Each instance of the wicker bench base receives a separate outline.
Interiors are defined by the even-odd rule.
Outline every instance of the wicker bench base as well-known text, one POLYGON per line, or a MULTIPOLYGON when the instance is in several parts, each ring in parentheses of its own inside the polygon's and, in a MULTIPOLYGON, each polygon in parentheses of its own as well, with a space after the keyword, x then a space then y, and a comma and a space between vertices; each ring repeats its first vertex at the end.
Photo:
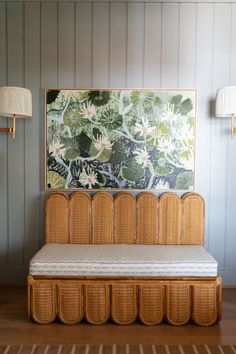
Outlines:
POLYGON ((167 279, 169 278, 149 279, 132 278, 124 279, 72 278, 43 278, 28 276, 28 304, 29 316, 38 323, 45 324, 52 322, 58 317, 60 321, 66 324, 75 324, 80 322, 83 317, 91 324, 103 324, 111 317, 115 323, 125 325, 133 323, 138 317, 143 324, 150 325, 156 325, 161 323, 164 318, 172 325, 184 325, 191 319, 200 326, 209 326, 220 320, 221 316, 221 278, 217 278, 167 279))

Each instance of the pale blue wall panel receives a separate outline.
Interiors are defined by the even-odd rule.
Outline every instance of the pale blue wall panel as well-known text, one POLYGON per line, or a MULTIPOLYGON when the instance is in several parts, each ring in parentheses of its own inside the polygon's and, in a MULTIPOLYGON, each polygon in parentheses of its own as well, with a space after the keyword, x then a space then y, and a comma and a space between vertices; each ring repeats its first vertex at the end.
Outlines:
POLYGON ((59 11, 58 18, 58 79, 58 83, 59 87, 66 88, 71 88, 75 86, 75 81, 76 77, 75 72, 75 13, 75 3, 60 3, 58 11, 59 11))
POLYGON ((127 4, 123 3, 112 3, 111 6, 110 31, 110 86, 114 88, 117 87, 123 88, 126 87, 126 71, 127 49, 127 4))
POLYGON ((179 4, 175 3, 163 3, 162 20, 162 50, 161 73, 161 87, 166 88, 178 88, 178 74, 179 52, 179 4))
POLYGON ((161 50, 162 18, 162 4, 158 3, 145 3, 145 34, 144 64, 144 87, 153 87, 155 88, 160 87, 161 65, 161 50))
POLYGON ((128 9, 127 46, 127 87, 134 88, 143 87, 144 83, 144 17, 144 4, 140 3, 128 3, 128 9))
POLYGON ((93 5, 93 87, 98 88, 109 87, 110 83, 109 72, 109 68, 110 56, 109 52, 110 20, 110 3, 97 3, 93 5))
POLYGON ((204 197, 205 201, 205 244, 208 248, 209 236, 209 220, 210 198, 210 177, 211 155, 211 128, 212 120, 210 117, 211 103, 214 96, 215 92, 212 92, 212 83, 213 47, 214 29, 213 25, 214 21, 214 4, 206 4, 197 4, 196 53, 196 87, 198 91, 197 98, 196 140, 196 154, 195 158, 196 174, 196 190, 204 197))
MULTIPOLYGON (((18 119, 16 123, 16 138, 14 141, 11 136, 8 136, 8 221, 8 232, 9 252, 8 256, 9 266, 22 266, 23 264, 24 243, 25 231, 25 196, 24 192, 25 188, 25 167, 24 144, 25 135, 24 126, 25 124, 24 119, 18 119)), ((24 3, 12 3, 7 3, 7 38, 8 42, 7 53, 7 66, 8 86, 24 86, 24 3)), ((9 119, 9 124, 12 124, 11 119, 9 119)))
POLYGON ((50 3, 44 3, 44 1, 41 5, 41 88, 52 88, 58 86, 58 4, 54 2, 50 3))
MULTIPOLYGON (((228 119, 216 118, 213 105, 210 119, 212 120, 211 133, 211 149, 210 190, 209 233, 209 250, 218 260, 220 269, 224 269, 225 256, 224 252, 225 248, 226 215, 227 191, 226 185, 227 181, 227 158, 229 137, 230 133, 228 129, 228 119)), ((216 90, 221 87, 229 84, 230 53, 231 13, 231 4, 215 4, 214 15, 214 32, 213 55, 213 75, 212 94, 215 95, 216 90)))
MULTIPOLYGON (((44 1, 0 2, 0 85, 13 85, 26 86, 32 90, 33 98, 33 117, 25 122, 18 119, 16 141, 5 134, 0 134, 0 265, 0 282, 24 282, 29 259, 43 241, 44 229, 43 219, 44 211, 44 154, 45 150, 44 121, 45 106, 44 97, 44 88, 61 86, 68 87, 160 87, 171 88, 196 87, 198 91, 196 151, 196 191, 203 195, 206 202, 206 245, 219 262, 224 281, 236 285, 236 268, 235 255, 236 249, 234 205, 236 198, 236 186, 235 139, 231 141, 228 119, 214 118, 214 101, 216 89, 225 85, 236 84, 236 3, 182 2, 131 2, 127 3, 107 2, 77 2, 66 0, 58 2, 44 1)), ((6 120, 0 119, 0 126, 6 126, 6 120)))
MULTIPOLYGON (((7 264, 8 242, 8 183, 7 166, 8 160, 7 153, 8 155, 7 146, 7 134, 0 134, 0 198, 0 264, 7 264)), ((6 71, 7 65, 6 44, 7 46, 6 29, 6 3, 0 3, 0 85, 3 86, 7 84, 7 73, 6 71)), ((7 127, 7 118, 0 118, 0 127, 7 127)))
MULTIPOLYGON (((236 269, 236 216, 236 176, 236 135, 234 138, 230 139, 228 149, 228 157, 227 180, 227 198, 226 221, 226 236, 225 265, 225 269, 236 269)), ((236 24, 236 4, 232 4, 231 7, 232 11, 231 16, 231 40, 230 63, 230 76, 229 80, 231 85, 236 85, 236 24)), ((236 125, 236 119, 235 121, 235 127, 236 125)), ((230 125, 230 122, 227 124, 230 125)))
POLYGON ((28 119, 25 124, 25 210, 25 228, 24 251, 24 260, 26 265, 28 265, 28 261, 39 247, 40 235, 39 203, 40 195, 40 160, 41 156, 40 152, 41 148, 40 141, 40 120, 42 119, 40 107, 41 103, 40 98, 40 58, 40 3, 26 3, 25 6, 25 62, 25 86, 31 90, 33 102, 32 103, 33 111, 32 118, 28 119))
POLYGON ((195 87, 196 77, 196 32, 197 10, 197 4, 182 3, 180 4, 179 25, 179 55, 178 62, 179 60, 178 79, 178 86, 184 88, 191 88, 195 87))
POLYGON ((76 87, 85 88, 92 87, 93 65, 92 57, 93 49, 93 39, 92 32, 93 26, 92 19, 93 9, 91 3, 80 3, 76 5, 76 44, 75 42, 76 50, 76 87))

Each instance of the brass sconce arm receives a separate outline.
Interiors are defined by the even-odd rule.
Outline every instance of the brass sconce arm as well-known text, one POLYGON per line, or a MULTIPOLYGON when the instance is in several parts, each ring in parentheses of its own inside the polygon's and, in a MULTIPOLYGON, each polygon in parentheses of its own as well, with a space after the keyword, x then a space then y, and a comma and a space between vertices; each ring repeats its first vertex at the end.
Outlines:
POLYGON ((0 133, 6 132, 12 134, 13 139, 15 139, 16 133, 16 117, 17 116, 13 115, 13 126, 10 128, 0 128, 0 133))
POLYGON ((235 114, 232 114, 231 117, 231 133, 232 139, 236 133, 236 127, 234 125, 234 118, 235 114))

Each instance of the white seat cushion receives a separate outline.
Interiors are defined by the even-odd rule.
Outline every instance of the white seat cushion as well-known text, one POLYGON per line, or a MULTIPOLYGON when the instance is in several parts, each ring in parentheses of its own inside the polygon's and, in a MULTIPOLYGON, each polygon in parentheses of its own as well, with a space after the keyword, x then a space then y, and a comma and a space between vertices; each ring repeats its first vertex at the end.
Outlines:
POLYGON ((206 277, 217 276, 217 263, 211 255, 207 252, 203 246, 181 245, 130 245, 118 244, 100 245, 78 244, 46 244, 42 248, 30 261, 30 275, 53 276, 177 276, 206 277))

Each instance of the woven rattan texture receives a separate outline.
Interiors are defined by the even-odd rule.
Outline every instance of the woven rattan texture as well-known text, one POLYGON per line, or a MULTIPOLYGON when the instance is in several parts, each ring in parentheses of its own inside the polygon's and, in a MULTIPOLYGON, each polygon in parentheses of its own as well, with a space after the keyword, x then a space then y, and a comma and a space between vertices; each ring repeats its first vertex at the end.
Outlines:
POLYGON ((58 193, 53 193, 47 201, 46 210, 46 218, 45 233, 46 243, 68 243, 68 220, 69 216, 68 209, 68 199, 67 195, 63 193, 57 192, 58 193))
POLYGON ((137 199, 137 244, 158 244, 158 198, 154 195, 148 192, 144 192, 139 195, 137 199))
POLYGON ((92 244, 108 244, 113 243, 113 200, 112 196, 108 193, 104 192, 101 192, 94 195, 92 199, 92 244))
POLYGON ((105 323, 108 319, 110 315, 110 303, 109 298, 110 294, 110 290, 109 286, 101 284, 97 284, 93 285, 89 284, 84 287, 85 314, 86 319, 89 323, 94 324, 100 324, 105 323))
POLYGON ((112 320, 118 324, 129 324, 134 322, 137 316, 137 289, 136 285, 131 285, 117 284, 112 286, 112 297, 111 302, 112 304, 111 311, 112 320))
POLYGON ((172 193, 165 193, 160 197, 159 210, 160 225, 159 234, 159 244, 181 244, 181 205, 181 198, 176 195, 172 193))
MULTIPOLYGON (((171 324, 182 325, 192 319, 197 325, 208 326, 218 321, 221 317, 221 278, 161 278, 157 279, 136 277, 124 279, 114 278, 107 279, 91 278, 58 278, 36 277, 28 276, 28 310, 29 316, 39 323, 52 323, 57 317, 62 322, 68 324, 79 323, 84 317, 90 324, 103 324, 111 317, 117 324, 131 324, 138 318, 146 325, 153 325, 161 323, 164 318, 171 324)), ((195 193, 188 193, 181 198, 174 193, 165 193, 160 197, 148 192, 144 192, 137 196, 127 192, 118 193, 115 197, 106 192, 99 192, 91 196, 84 192, 75 192, 69 198, 66 194, 59 192, 51 193, 46 201, 45 234, 47 243, 86 243, 103 244, 107 243, 170 244, 204 244, 204 202, 201 196, 195 193)))
POLYGON ((100 324, 104 323, 111 317, 113 321, 119 324, 129 324, 134 322, 138 316, 144 324, 152 325, 161 323, 164 317, 170 324, 177 325, 182 325, 193 319, 195 323, 203 326, 207 326, 211 325, 220 319, 221 291, 221 282, 219 278, 210 280, 171 280, 141 281, 137 280, 123 281, 100 281, 95 279, 90 281, 76 280, 53 280, 35 279, 30 276, 28 280, 29 292, 29 308, 31 315, 36 322, 41 323, 49 323, 55 320, 56 316, 63 322, 67 324, 78 323, 84 316, 89 323, 96 324, 100 324))
POLYGON ((74 324, 80 322, 82 318, 83 314, 83 290, 81 285, 74 283, 73 284, 61 283, 58 289, 57 300, 58 298, 58 316, 61 322, 68 324, 74 324))
POLYGON ((50 194, 46 202, 46 243, 85 243, 104 244, 117 243, 130 244, 134 243, 143 244, 203 244, 204 240, 204 202, 201 196, 195 193, 188 193, 181 198, 174 193, 169 192, 164 194, 159 198, 153 194, 145 191, 136 197, 127 192, 122 192, 113 197, 108 192, 99 192, 90 197, 90 195, 84 192, 75 192, 68 198, 66 194, 59 192, 55 192, 50 194))
POLYGON ((136 232, 136 201, 133 195, 129 193, 122 192, 117 194, 114 200, 114 244, 132 244, 135 242, 136 232))
POLYGON ((71 196, 69 206, 69 243, 73 243, 82 244, 90 243, 91 237, 91 199, 89 195, 83 192, 77 192, 71 196))
POLYGON ((139 318, 144 324, 153 325, 161 323, 163 319, 165 311, 164 308, 165 300, 164 302, 164 297, 165 285, 143 285, 139 287, 139 318))
POLYGON ((183 244, 203 244, 204 238, 204 233, 203 235, 204 230, 202 226, 204 223, 204 201, 202 197, 193 193, 189 193, 182 198, 183 206, 182 210, 183 216, 183 225, 182 229, 183 233, 183 241, 182 239, 183 244))

